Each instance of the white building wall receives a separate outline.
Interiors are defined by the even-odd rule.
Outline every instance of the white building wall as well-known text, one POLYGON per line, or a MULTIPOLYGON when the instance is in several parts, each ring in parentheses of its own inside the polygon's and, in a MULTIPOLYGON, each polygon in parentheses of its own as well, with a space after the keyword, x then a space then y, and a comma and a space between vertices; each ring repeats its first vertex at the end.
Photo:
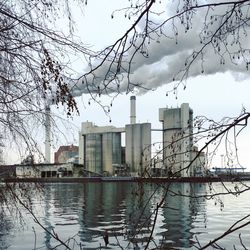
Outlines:
POLYGON ((170 108, 172 109, 165 108, 159 110, 159 118, 163 123, 163 163, 169 173, 176 173, 183 177, 190 176, 190 172, 188 166, 190 163, 192 158, 192 154, 191 150, 193 145, 192 133, 193 127, 192 121, 193 119, 192 115, 192 111, 189 107, 189 104, 185 103, 179 108, 170 108))
POLYGON ((204 152, 201 152, 197 158, 195 159, 195 157, 196 157, 198 153, 198 149, 197 147, 193 147, 192 157, 192 161, 194 158, 195 160, 194 161, 192 165, 191 170, 192 171, 191 175, 196 176, 206 176, 207 172, 207 167, 206 156, 204 152))
POLYGON ((40 170, 37 168, 33 166, 28 166, 22 165, 24 166, 17 166, 16 169, 16 177, 19 178, 39 178, 41 177, 40 170))
POLYGON ((113 144, 112 137, 112 133, 104 133, 102 138, 103 142, 103 171, 109 172, 111 174, 113 173, 112 164, 112 142, 113 144))
POLYGON ((124 132, 124 128, 118 128, 111 126, 106 126, 100 127, 96 126, 91 122, 83 122, 82 125, 82 129, 79 135, 79 163, 84 165, 85 169, 93 172, 101 174, 104 172, 108 172, 109 174, 113 174, 113 164, 121 164, 121 132, 124 132))
POLYGON ((78 154, 79 158, 78 162, 83 165, 84 163, 84 134, 83 136, 81 132, 79 132, 79 149, 78 147, 79 151, 78 154))
POLYGON ((131 174, 135 176, 143 174, 144 170, 149 167, 151 159, 151 124, 149 123, 144 123, 142 124, 132 124, 126 125, 125 129, 126 133, 125 137, 126 143, 126 163, 130 169, 131 174))
POLYGON ((58 173, 59 168, 63 168, 67 170, 68 171, 73 171, 73 164, 71 163, 66 163, 64 164, 43 164, 25 165, 20 165, 16 166, 16 177, 21 178, 40 178, 42 177, 41 173, 44 172, 51 172, 53 171, 58 173))
POLYGON ((189 166, 192 159, 192 152, 193 142, 192 137, 193 139, 191 124, 192 126, 192 113, 189 107, 189 104, 185 103, 184 102, 181 106, 181 131, 182 129, 181 152, 182 152, 180 156, 181 156, 181 176, 185 177, 190 176, 190 170, 191 166, 189 166))
POLYGON ((181 142, 179 141, 181 130, 181 119, 180 109, 166 109, 163 113, 163 162, 166 168, 167 168, 167 172, 175 173, 181 170, 181 160, 179 152, 180 152, 181 142))
POLYGON ((145 123, 141 125, 142 139, 142 150, 143 148, 142 163, 143 169, 148 168, 149 168, 151 161, 151 128, 151 124, 149 123, 145 123))
POLYGON ((85 149, 85 144, 86 140, 85 135, 91 132, 92 131, 93 123, 91 122, 85 122, 81 124, 81 131, 79 133, 79 164, 81 164, 83 165, 85 160, 84 157, 85 153, 84 155, 85 149))

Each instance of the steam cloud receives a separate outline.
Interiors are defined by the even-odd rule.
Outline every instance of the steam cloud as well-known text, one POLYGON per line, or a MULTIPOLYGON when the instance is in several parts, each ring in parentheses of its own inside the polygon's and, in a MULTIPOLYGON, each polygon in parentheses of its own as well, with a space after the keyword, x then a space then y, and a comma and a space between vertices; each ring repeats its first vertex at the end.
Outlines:
MULTIPOLYGON (((200 43, 200 33, 202 30, 204 23, 205 9, 196 14, 192 21, 192 27, 186 34, 183 26, 176 23, 178 34, 175 38, 173 34, 172 23, 169 22, 165 27, 166 35, 152 41, 148 46, 148 50, 149 56, 146 58, 138 52, 133 61, 131 73, 131 82, 140 84, 149 89, 154 89, 168 83, 172 82, 174 77, 184 66, 186 58, 194 51, 199 51, 203 44, 200 43)), ((227 53, 224 54, 225 64, 220 64, 221 57, 216 53, 213 47, 210 44, 204 51, 203 62, 200 57, 193 63, 188 75, 190 77, 195 77, 201 74, 206 75, 229 71, 233 73, 237 79, 238 73, 243 73, 245 77, 249 77, 249 73, 246 69, 246 64, 242 59, 242 57, 237 61, 232 62, 227 53)), ((85 86, 80 79, 74 88, 73 94, 77 96, 88 92, 85 86)), ((242 34, 240 34, 241 44, 244 49, 250 44, 249 37, 242 34)), ((104 65, 103 67, 99 68, 96 74, 101 80, 107 71, 107 67, 104 65)), ((127 83, 127 78, 124 78, 121 82, 120 92, 126 91, 127 83)), ((238 45, 231 46, 229 41, 228 48, 232 52, 237 52, 239 48, 238 45)), ((92 85, 90 84, 91 91, 97 91, 97 86, 92 85)), ((176 7, 170 6, 165 7, 170 10, 176 10, 176 7)), ((139 93, 143 94, 146 90, 138 88, 139 93)), ((217 14, 221 13, 224 9, 220 8, 217 13, 217 14)), ((87 81, 91 83, 92 79, 89 77, 87 81)), ((128 58, 132 55, 133 51, 131 51, 128 58)), ((244 31, 249 34, 249 29, 244 31)), ((216 29, 216 24, 212 28, 216 29)), ((233 38, 229 36, 229 40, 233 38)), ((225 51, 225 47, 221 49, 225 51)), ((140 24, 143 25, 143 20, 140 24)), ((167 15, 172 14, 168 12, 167 15)))

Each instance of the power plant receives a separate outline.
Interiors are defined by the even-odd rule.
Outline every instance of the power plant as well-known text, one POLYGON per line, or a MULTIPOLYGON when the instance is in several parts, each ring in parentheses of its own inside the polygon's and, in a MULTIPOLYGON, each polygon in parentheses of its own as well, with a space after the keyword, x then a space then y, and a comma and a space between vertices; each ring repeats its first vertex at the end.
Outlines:
MULTIPOLYGON (((187 177, 204 175, 206 168, 206 158, 204 152, 199 152, 198 148, 193 145, 193 112, 188 103, 183 103, 180 108, 159 108, 159 121, 162 122, 162 129, 151 129, 151 123, 137 123, 136 118, 136 96, 130 96, 130 124, 126 124, 125 127, 118 128, 113 126, 97 126, 88 121, 82 123, 79 135, 79 146, 61 146, 55 154, 56 158, 54 163, 75 163, 83 166, 83 170, 101 176, 138 176, 142 177, 151 176, 165 176, 169 177, 174 176, 187 177), (162 131, 162 150, 157 156, 156 162, 155 154, 152 160, 152 142, 151 135, 152 131, 162 131), (122 134, 125 134, 125 148, 122 144, 122 134), (72 149, 78 149, 78 155, 72 149)), ((51 164, 51 133, 50 108, 48 104, 45 108, 45 164, 51 164)))
POLYGON ((236 174, 240 174, 241 178, 249 179, 249 173, 244 173, 245 168, 228 168, 216 168, 215 174, 207 169, 207 161, 206 154, 198 149, 194 144, 193 135, 193 112, 188 103, 183 103, 180 107, 174 108, 159 108, 159 121, 163 124, 161 129, 151 127, 151 123, 137 123, 136 118, 136 96, 130 96, 130 123, 118 128, 113 126, 98 126, 91 122, 87 121, 81 124, 81 129, 79 133, 79 145, 61 145, 54 155, 54 163, 51 163, 51 117, 49 104, 45 108, 44 124, 45 130, 45 155, 43 163, 35 163, 34 156, 30 154, 19 164, 0 166, 0 171, 3 177, 7 178, 11 177, 18 178, 57 178, 66 177, 79 178, 75 181, 82 181, 90 179, 92 181, 119 181, 144 180, 148 181, 147 177, 159 177, 161 178, 150 178, 150 180, 163 181, 167 180, 172 181, 178 180, 183 181, 182 177, 191 181, 200 180, 196 177, 214 178, 216 182, 219 176, 228 178, 228 173, 233 176, 238 177, 236 174), (152 138, 151 134, 156 131, 161 132, 162 138, 160 145, 154 153, 155 145, 159 146, 159 142, 152 142, 152 138), (243 173, 237 173, 240 169, 243 173), (137 177, 145 177, 147 178, 135 178, 137 177))
MULTIPOLYGON (((151 148, 152 143, 151 138, 151 123, 136 123, 136 96, 130 96, 130 124, 125 125, 125 128, 117 128, 113 126, 106 126, 100 127, 95 125, 91 122, 83 122, 79 136, 79 164, 82 164, 86 170, 102 175, 109 176, 118 175, 145 176, 145 172, 150 173, 153 167, 155 173, 155 168, 152 163, 151 148), (125 150, 122 146, 121 134, 125 132, 125 150)), ((197 158, 198 148, 193 146, 193 111, 189 108, 189 104, 183 103, 180 108, 159 108, 159 119, 162 123, 163 150, 162 154, 162 158, 157 166, 159 175, 170 176, 172 175, 184 177, 194 176, 201 173, 205 166, 205 155, 201 152, 197 158), (192 162, 195 157, 198 159, 192 162)))
POLYGON ((79 145, 68 145, 60 146, 55 155, 55 161, 51 164, 51 117, 49 104, 45 108, 45 117, 44 121, 45 129, 45 158, 44 163, 35 164, 33 155, 28 157, 18 165, 13 166, 17 170, 12 174, 20 178, 24 178, 71 177, 106 177, 121 176, 130 178, 133 177, 183 177, 206 176, 206 158, 205 153, 199 151, 197 146, 193 146, 193 112, 188 103, 184 103, 178 108, 159 108, 159 121, 162 122, 162 129, 155 129, 151 128, 151 123, 137 123, 136 118, 136 96, 130 96, 130 123, 118 128, 113 126, 98 126, 88 121, 82 123, 79 135, 79 145), (155 131, 162 132, 162 148, 155 153, 152 153, 152 141, 151 134, 155 131))
POLYGON ((91 122, 82 122, 82 128, 79 134, 79 163, 84 165, 87 170, 100 174, 114 175, 117 174, 129 174, 135 176, 142 176, 145 168, 149 166, 151 158, 151 123, 141 123, 143 124, 136 123, 136 99, 134 95, 130 99, 130 120, 131 124, 126 125, 125 128, 118 128, 111 126, 97 127, 91 122), (121 144, 121 134, 125 132, 125 138, 126 144, 125 151, 121 144))

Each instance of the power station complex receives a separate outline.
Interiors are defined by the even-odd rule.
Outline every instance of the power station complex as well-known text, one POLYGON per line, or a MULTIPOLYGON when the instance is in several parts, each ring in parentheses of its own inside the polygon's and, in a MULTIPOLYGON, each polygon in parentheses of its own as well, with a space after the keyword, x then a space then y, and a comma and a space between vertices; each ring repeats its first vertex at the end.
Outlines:
POLYGON ((35 164, 34 157, 30 155, 18 165, 3 166, 2 170, 6 175, 20 178, 77 177, 94 177, 117 176, 140 177, 183 177, 206 176, 207 172, 206 159, 205 154, 197 149, 193 141, 193 112, 188 103, 183 103, 179 108, 159 108, 159 120, 162 124, 162 129, 155 129, 151 128, 151 123, 136 123, 136 97, 131 95, 130 102, 130 122, 131 123, 119 128, 112 126, 97 126, 90 122, 83 122, 79 134, 79 146, 70 145, 68 146, 60 146, 57 152, 55 152, 54 163, 51 163, 51 156, 50 149, 51 141, 50 130, 51 126, 50 121, 50 110, 48 106, 46 109, 45 136, 45 163, 35 164), (155 131, 162 133, 162 140, 157 151, 152 153, 154 149, 151 134, 155 131))
POLYGON ((78 158, 79 164, 83 165, 85 170, 102 175, 106 175, 110 176, 117 175, 144 176, 179 176, 184 177, 201 175, 205 170, 206 161, 204 153, 198 151, 197 147, 193 146, 193 112, 188 103, 183 103, 180 108, 163 108, 159 109, 159 119, 162 123, 162 150, 152 157, 151 148, 152 143, 151 138, 151 123, 136 123, 136 97, 131 95, 130 102, 130 124, 125 125, 125 128, 117 128, 113 126, 106 126, 100 127, 95 125, 91 122, 83 122, 79 134, 79 151, 78 158), (122 147, 122 133, 125 133, 125 147, 122 147))

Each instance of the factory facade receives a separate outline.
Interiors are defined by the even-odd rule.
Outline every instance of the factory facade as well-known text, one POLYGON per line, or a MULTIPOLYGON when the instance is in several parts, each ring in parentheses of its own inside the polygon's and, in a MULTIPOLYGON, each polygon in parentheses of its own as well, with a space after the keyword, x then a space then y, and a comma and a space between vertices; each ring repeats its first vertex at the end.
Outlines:
POLYGON ((192 159, 193 136, 193 111, 189 108, 189 104, 183 103, 180 108, 163 108, 159 109, 159 119, 162 123, 163 137, 163 164, 169 173, 179 173, 179 175, 185 177, 190 175, 192 171, 190 167, 188 167, 192 159))
POLYGON ((111 126, 98 127, 91 122, 83 122, 81 130, 79 134, 79 163, 84 165, 86 170, 104 175, 117 175, 115 174, 123 175, 142 176, 146 168, 149 166, 151 158, 151 123, 136 123, 136 113, 135 96, 132 96, 130 100, 131 106, 130 104, 131 109, 130 124, 126 125, 125 128, 118 128, 111 126), (125 140, 126 144, 125 151, 122 146, 121 137, 121 133, 125 133, 125 140))
POLYGON ((144 123, 138 124, 134 123, 136 124, 130 124, 125 126, 126 149, 125 154, 126 164, 129 168, 130 172, 133 176, 144 176, 146 171, 150 165, 151 159, 151 124, 149 123, 144 123))
POLYGON ((50 125, 49 119, 46 119, 46 135, 45 162, 42 164, 35 164, 32 156, 24 160, 21 165, 16 167, 16 176, 20 177, 39 177, 43 178, 52 177, 61 177, 65 176, 69 177, 86 176, 114 176, 157 177, 161 176, 168 177, 181 177, 206 176, 206 157, 204 153, 198 150, 198 146, 194 146, 193 139, 193 112, 188 103, 183 103, 179 108, 159 108, 159 120, 162 124, 162 129, 151 129, 151 123, 137 123, 136 118, 136 100, 135 96, 131 96, 130 101, 130 123, 122 127, 118 128, 113 126, 97 126, 90 122, 83 122, 79 134, 79 146, 70 145, 68 146, 61 146, 55 154, 55 164, 50 163, 50 125), (151 135, 152 131, 161 131, 162 135, 162 149, 152 156, 152 142, 151 135), (125 148, 122 144, 122 135, 125 135, 125 148))
POLYGON ((118 128, 111 126, 106 126, 100 127, 96 126, 91 122, 83 122, 81 130, 79 134, 79 164, 83 164, 85 169, 92 172, 100 174, 104 174, 113 175, 116 169, 122 166, 122 156, 121 137, 121 133, 124 132, 124 128, 118 128))
POLYGON ((183 103, 180 108, 159 108, 159 119, 162 123, 163 147, 163 160, 162 158, 163 167, 167 176, 175 175, 176 176, 187 177, 200 175, 204 175, 205 173, 206 160, 204 152, 199 152, 198 148, 193 144, 193 110, 190 108, 188 103, 183 103))
MULTIPOLYGON (((123 128, 118 128, 111 126, 106 126, 100 127, 95 125, 91 122, 83 122, 81 130, 79 133, 79 164, 82 164, 87 171, 104 175, 119 175, 146 176, 151 173, 153 167, 151 152, 151 123, 136 123, 136 100, 135 96, 131 96, 130 101, 130 123, 123 128), (125 150, 122 146, 122 133, 125 133, 125 150)), ((180 108, 163 108, 159 109, 159 119, 162 123, 162 144, 163 146, 161 159, 157 163, 157 171, 162 176, 177 176, 186 177, 199 175, 203 175, 204 173, 206 159, 204 153, 198 151, 198 148, 193 145, 193 112, 188 103, 183 103, 180 108)))

